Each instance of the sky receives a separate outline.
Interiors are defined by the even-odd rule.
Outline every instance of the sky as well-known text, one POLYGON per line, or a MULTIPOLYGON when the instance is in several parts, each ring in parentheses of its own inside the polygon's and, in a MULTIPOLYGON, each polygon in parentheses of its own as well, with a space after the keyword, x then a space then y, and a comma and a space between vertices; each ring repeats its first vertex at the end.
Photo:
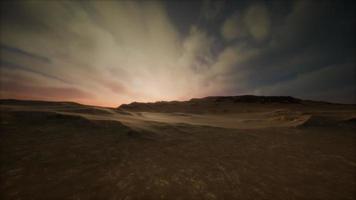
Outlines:
POLYGON ((32 99, 58 101, 73 101, 85 104, 115 107, 123 103, 180 100, 209 96, 256 95, 264 95, 293 96, 299 98, 344 103, 356 103, 355 14, 355 3, 348 1, 321 0, 317 1, 245 1, 241 0, 219 1, 123 1, 9 1, 1 1, 0 58, 0 98, 32 99))

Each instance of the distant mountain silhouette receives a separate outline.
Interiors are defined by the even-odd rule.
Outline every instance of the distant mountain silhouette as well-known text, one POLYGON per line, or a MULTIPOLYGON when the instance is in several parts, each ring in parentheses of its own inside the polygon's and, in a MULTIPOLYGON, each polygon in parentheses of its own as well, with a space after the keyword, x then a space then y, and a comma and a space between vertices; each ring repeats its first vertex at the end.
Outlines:
POLYGON ((117 108, 120 110, 137 111, 166 112, 199 113, 234 112, 238 112, 246 110, 254 110, 268 106, 287 107, 292 107, 301 106, 309 104, 325 105, 331 103, 303 100, 289 96, 263 96, 245 95, 240 96, 210 96, 202 98, 194 98, 188 101, 160 101, 151 103, 147 103, 135 102, 128 104, 123 104, 117 108))
MULTIPOLYGON (((212 100, 216 102, 224 102, 228 101, 233 102, 252 103, 299 103, 303 100, 288 96, 263 96, 247 95, 243 95, 241 96, 213 96, 202 98, 205 99, 212 100)), ((200 100, 198 99, 192 99, 191 101, 200 100)))
POLYGON ((11 99, 0 99, 0 104, 13 105, 28 105, 37 106, 35 105, 44 106, 55 106, 53 105, 62 106, 78 106, 83 105, 75 102, 59 101, 51 101, 33 100, 29 100, 11 99))

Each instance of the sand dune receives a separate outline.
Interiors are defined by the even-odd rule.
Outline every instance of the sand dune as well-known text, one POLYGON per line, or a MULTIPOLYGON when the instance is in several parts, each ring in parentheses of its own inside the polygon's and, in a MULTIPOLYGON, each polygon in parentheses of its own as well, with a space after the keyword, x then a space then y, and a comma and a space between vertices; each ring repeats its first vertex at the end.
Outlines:
POLYGON ((1 147, 0 190, 2 199, 87 199, 286 199, 355 199, 356 182, 354 178, 356 173, 355 119, 356 113, 355 105, 345 105, 301 100, 289 97, 266 97, 244 96, 242 97, 211 97, 180 102, 135 103, 114 108, 89 106, 68 102, 52 102, 5 100, 0 100, 1 120, 0 143, 1 147))

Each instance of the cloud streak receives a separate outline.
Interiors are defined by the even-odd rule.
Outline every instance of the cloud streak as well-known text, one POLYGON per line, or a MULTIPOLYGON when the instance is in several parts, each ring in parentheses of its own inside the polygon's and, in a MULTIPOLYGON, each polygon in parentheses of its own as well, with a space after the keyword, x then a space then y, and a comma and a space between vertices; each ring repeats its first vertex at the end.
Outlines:
POLYGON ((19 31, 19 27, 12 27, 8 25, 1 38, 3 44, 0 48, 17 55, 16 62, 27 65, 33 73, 37 66, 30 67, 35 61, 24 63, 25 57, 31 56, 37 58, 51 57, 52 63, 41 63, 43 70, 50 77, 56 75, 64 77, 71 82, 78 88, 93 95, 98 99, 107 99, 106 104, 111 106, 136 100, 138 101, 168 100, 189 98, 197 95, 198 90, 204 91, 199 86, 203 80, 195 75, 202 62, 208 62, 209 53, 202 49, 208 48, 206 42, 210 41, 198 29, 193 29, 187 38, 181 39, 168 17, 163 6, 156 2, 140 2, 125 1, 119 2, 109 1, 101 2, 94 1, 90 2, 83 2, 84 6, 73 2, 62 2, 40 3, 32 2, 21 4, 21 9, 29 11, 27 19, 48 28, 44 31, 30 28, 19 31), (187 86, 193 82, 198 87, 192 87, 187 86))
MULTIPOLYGON (((185 12, 159 1, 59 1, 43 2, 29 1, 19 2, 15 1, 2 3, 1 26, 1 98, 15 97, 63 100, 70 100, 99 105, 113 106, 134 101, 180 100, 211 95, 235 95, 245 93, 284 95, 293 90, 293 95, 311 97, 300 92, 314 83, 301 77, 318 76, 313 72, 319 70, 324 79, 315 78, 316 82, 332 80, 344 86, 346 92, 353 89, 351 78, 344 75, 352 70, 354 45, 345 45, 355 30, 346 28, 355 23, 351 20, 342 25, 336 23, 348 17, 341 14, 342 8, 336 7, 335 16, 331 17, 328 23, 319 23, 327 18, 328 10, 335 8, 328 5, 299 1, 291 5, 267 4, 260 2, 231 5, 227 2, 206 1, 201 4, 200 14, 187 13, 187 16, 197 16, 200 20, 182 21, 184 28, 172 13, 185 12), (345 76, 348 82, 325 74, 322 69, 330 67, 342 69, 339 76, 345 76), (346 38, 340 38, 336 32, 331 35, 324 34, 324 30, 337 27, 346 38), (338 56, 322 46, 327 43, 341 52, 338 56), (282 12, 272 12, 277 9, 287 10, 282 12), (337 42, 331 39, 338 37, 337 42)), ((320 95, 327 99, 330 94, 320 95)), ((311 91, 318 92, 317 86, 311 91)))

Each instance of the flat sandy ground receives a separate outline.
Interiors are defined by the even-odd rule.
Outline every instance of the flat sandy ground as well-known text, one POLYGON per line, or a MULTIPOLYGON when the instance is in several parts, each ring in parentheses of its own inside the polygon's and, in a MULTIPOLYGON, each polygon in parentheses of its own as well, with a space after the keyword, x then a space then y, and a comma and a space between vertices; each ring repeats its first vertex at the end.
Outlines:
POLYGON ((203 112, 185 112, 134 111, 95 107, 71 103, 58 103, 15 101, 2 101, 0 105, 1 113, 0 156, 0 199, 163 199, 322 199, 356 199, 356 106, 311 103, 303 105, 244 103, 234 105, 234 112, 217 112, 207 106, 203 112))

